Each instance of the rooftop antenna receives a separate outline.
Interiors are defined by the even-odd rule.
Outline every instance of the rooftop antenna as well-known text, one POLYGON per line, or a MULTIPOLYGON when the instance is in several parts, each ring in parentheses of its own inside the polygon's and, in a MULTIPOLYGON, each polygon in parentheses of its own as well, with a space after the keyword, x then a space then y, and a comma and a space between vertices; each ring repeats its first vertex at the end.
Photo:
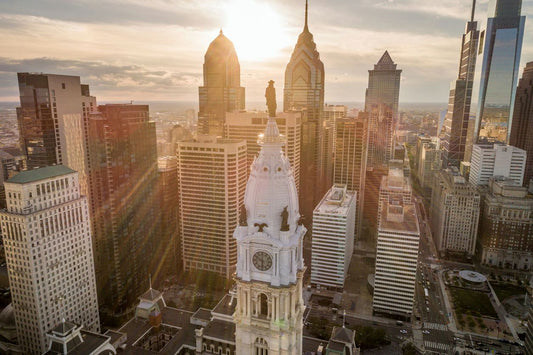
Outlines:
POLYGON ((153 293, 152 285, 151 276, 151 272, 149 275, 149 284, 151 296, 152 300, 154 298, 153 293))
POLYGON ((304 29, 307 30, 308 30, 308 0, 306 0, 305 11, 305 24, 304 29))
POLYGON ((475 10, 476 3, 476 0, 473 0, 472 7, 471 18, 471 22, 475 21, 474 20, 475 10))

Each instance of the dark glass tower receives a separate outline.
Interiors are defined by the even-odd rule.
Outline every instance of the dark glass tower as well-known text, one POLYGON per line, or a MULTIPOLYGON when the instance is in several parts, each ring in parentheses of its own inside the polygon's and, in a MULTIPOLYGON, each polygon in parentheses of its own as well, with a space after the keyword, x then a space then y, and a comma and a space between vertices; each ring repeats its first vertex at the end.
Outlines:
POLYGON ((524 183, 526 186, 533 177, 533 62, 529 62, 526 66, 516 92, 510 139, 510 145, 523 149, 527 152, 527 157, 524 178, 524 183))
POLYGON ((310 221, 314 208, 323 196, 323 192, 330 188, 327 181, 321 181, 324 175, 331 176, 327 174, 327 165, 332 171, 332 164, 327 162, 322 152, 326 150, 325 144, 331 144, 332 140, 322 134, 324 126, 323 118, 324 94, 324 67, 312 35, 308 27, 308 14, 306 1, 305 21, 304 28, 299 37, 285 72, 284 95, 283 108, 285 112, 293 110, 303 111, 302 120, 300 178, 300 206, 302 214, 310 221))
POLYGON ((203 73, 204 86, 199 87, 198 133, 214 135, 222 137, 224 130, 224 121, 226 112, 231 112, 237 110, 243 110, 245 106, 245 89, 240 86, 240 66, 236 52, 233 43, 221 32, 210 44, 204 58, 203 73))
POLYGON ((477 65, 474 85, 473 100, 477 100, 476 120, 473 134, 473 143, 485 140, 509 143, 511 121, 516 90, 524 29, 525 21, 525 16, 521 16, 522 0, 492 0, 489 4, 488 17, 485 27, 480 31, 478 57, 481 61, 477 65))
POLYGON ((89 148, 91 205, 93 239, 98 296, 102 316, 120 317, 147 287, 153 258, 155 236, 158 231, 160 216, 157 212, 156 196, 158 167, 157 162, 155 122, 149 120, 148 105, 116 104, 98 105, 98 112, 91 115, 89 126, 90 150, 89 148))
POLYGON ((477 23, 474 19, 475 7, 475 0, 473 2, 470 21, 466 25, 465 32, 462 37, 461 52, 460 57, 458 78, 451 83, 448 108, 444 121, 441 144, 443 165, 444 167, 453 166, 459 167, 460 162, 464 160, 469 120, 470 116, 470 109, 478 43, 479 35, 477 28, 477 23))
POLYGON ((392 159, 393 149, 394 128, 398 118, 398 109, 401 69, 397 69, 397 65, 393 61, 386 50, 379 61, 374 65, 374 69, 369 71, 368 87, 366 91, 365 104, 365 110, 369 115, 369 134, 368 157, 367 166, 371 168, 383 166, 387 166, 390 159, 392 159))

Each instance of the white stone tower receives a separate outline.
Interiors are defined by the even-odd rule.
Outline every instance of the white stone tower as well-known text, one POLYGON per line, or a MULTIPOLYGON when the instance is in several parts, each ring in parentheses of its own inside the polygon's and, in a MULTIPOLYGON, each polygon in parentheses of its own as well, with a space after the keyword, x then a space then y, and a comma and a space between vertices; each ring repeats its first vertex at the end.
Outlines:
POLYGON ((269 117, 265 133, 259 137, 260 153, 253 163, 245 194, 245 208, 240 213, 240 222, 234 233, 237 243, 237 266, 236 273, 237 295, 237 305, 234 315, 236 326, 236 355, 258 354, 263 355, 277 355, 302 354, 302 335, 304 306, 302 296, 302 280, 305 269, 302 254, 303 240, 306 230, 300 219, 297 191, 292 170, 289 162, 282 151, 284 137, 280 135, 275 118, 269 117))

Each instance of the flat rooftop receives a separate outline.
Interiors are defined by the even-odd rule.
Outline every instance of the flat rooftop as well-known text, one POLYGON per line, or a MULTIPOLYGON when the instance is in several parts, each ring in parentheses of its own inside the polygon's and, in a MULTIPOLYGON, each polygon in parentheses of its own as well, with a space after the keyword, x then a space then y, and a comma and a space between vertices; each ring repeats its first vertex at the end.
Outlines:
POLYGON ((390 210, 387 203, 382 204, 381 216, 381 224, 379 227, 379 231, 389 231, 413 234, 419 234, 419 228, 415 206, 414 204, 406 204, 395 206, 390 210))
POLYGON ((315 207, 314 213, 336 215, 346 216, 351 205, 354 201, 355 196, 355 192, 347 191, 340 187, 336 187, 334 186, 328 191, 319 204, 315 207))

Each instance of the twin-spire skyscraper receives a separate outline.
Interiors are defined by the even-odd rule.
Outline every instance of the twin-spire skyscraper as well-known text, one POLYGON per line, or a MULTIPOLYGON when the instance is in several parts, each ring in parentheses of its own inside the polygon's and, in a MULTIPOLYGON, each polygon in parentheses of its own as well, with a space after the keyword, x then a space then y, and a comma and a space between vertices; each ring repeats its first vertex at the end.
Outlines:
MULTIPOLYGON (((308 4, 306 0, 304 29, 299 36, 285 73, 283 112, 302 111, 300 175, 300 203, 303 215, 311 218, 314 207, 332 184, 333 162, 331 155, 333 142, 332 131, 325 129, 323 117, 324 95, 324 67, 312 35, 308 26, 308 4)), ((240 86, 240 66, 233 43, 221 31, 206 51, 203 71, 204 85, 199 88, 199 104, 198 133, 225 137, 224 124, 227 112, 243 110, 245 105, 245 89, 240 86)))

